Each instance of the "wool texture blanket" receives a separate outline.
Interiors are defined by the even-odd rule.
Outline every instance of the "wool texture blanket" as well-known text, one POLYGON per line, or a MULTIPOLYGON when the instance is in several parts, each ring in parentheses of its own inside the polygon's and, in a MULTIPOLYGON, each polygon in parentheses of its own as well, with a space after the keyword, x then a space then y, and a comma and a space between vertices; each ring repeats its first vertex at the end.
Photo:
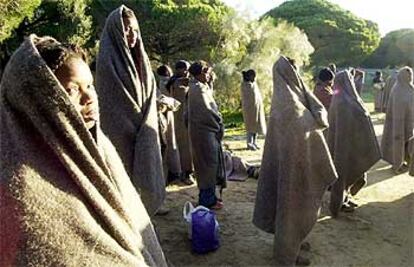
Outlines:
POLYGON ((242 104, 243 117, 246 131, 250 133, 257 133, 266 134, 266 125, 264 109, 262 96, 259 88, 256 82, 247 82, 243 81, 241 86, 242 104))
POLYGON ((251 165, 247 162, 241 158, 232 154, 230 151, 223 151, 224 157, 225 166, 226 174, 226 179, 229 181, 246 181, 248 177, 248 170, 251 165))
POLYGON ((193 159, 197 184, 200 189, 209 189, 219 185, 223 188, 226 186, 224 158, 221 143, 224 129, 221 115, 215 102, 212 89, 206 84, 193 79, 190 83, 190 88, 188 96, 188 103, 189 133, 191 142, 193 159))
POLYGON ((414 90, 412 73, 412 69, 408 67, 403 67, 398 73, 396 82, 392 90, 389 98, 381 145, 383 159, 392 164, 394 170, 398 170, 409 157, 409 141, 413 138, 414 120, 414 90))
POLYGON ((160 142, 158 136, 158 125, 156 99, 156 83, 147 54, 146 54, 140 33, 135 48, 129 49, 124 34, 122 18, 122 11, 128 8, 122 5, 108 16, 101 38, 97 61, 96 84, 100 104, 102 129, 109 138, 116 148, 135 187, 141 195, 142 200, 150 215, 153 215, 163 202, 165 197, 165 183, 163 175, 160 142))
POLYGON ((163 266, 167 265, 148 215, 122 164, 115 149, 97 125, 91 130, 87 129, 80 115, 70 101, 69 96, 39 54, 35 45, 52 38, 41 38, 31 35, 12 56, 5 71, 0 88, 1 97, 0 104, 0 215, 0 266, 163 266))
POLYGON ((381 102, 381 112, 382 112, 386 113, 389 100, 389 97, 391 93, 391 91, 397 80, 397 73, 399 72, 395 72, 392 74, 386 79, 383 91, 381 102))
POLYGON ((171 86, 170 93, 172 97, 173 97, 181 103, 181 107, 178 111, 174 113, 175 131, 176 138, 179 152, 180 156, 181 169, 183 173, 189 174, 193 172, 193 164, 189 133, 187 124, 185 118, 188 112, 188 105, 187 96, 189 88, 188 83, 188 78, 178 78, 174 80, 171 86))
POLYGON ((328 186, 336 180, 336 173, 322 130, 328 127, 327 112, 323 106, 312 93, 308 90, 294 67, 289 63, 288 59, 282 56, 273 66, 273 82, 274 86, 270 116, 260 171, 253 219, 253 223, 262 230, 274 234, 274 252, 277 266, 294 266, 301 245, 316 222, 324 193, 328 186))
POLYGON ((338 215, 340 209, 343 203, 345 192, 360 179, 364 176, 365 172, 369 170, 381 157, 380 150, 376 137, 373 125, 368 111, 365 107, 363 102, 356 90, 355 86, 348 71, 342 71, 336 75, 335 82, 335 93, 332 100, 328 114, 329 124, 327 141, 339 178, 333 186, 331 190, 331 198, 330 207, 331 211, 334 216, 338 215))

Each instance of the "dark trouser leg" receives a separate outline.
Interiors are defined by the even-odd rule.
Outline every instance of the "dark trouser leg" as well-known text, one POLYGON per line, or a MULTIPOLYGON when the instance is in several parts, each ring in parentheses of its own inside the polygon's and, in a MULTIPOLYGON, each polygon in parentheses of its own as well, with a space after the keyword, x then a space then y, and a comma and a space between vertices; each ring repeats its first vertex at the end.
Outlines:
POLYGON ((215 194, 215 187, 211 188, 205 189, 200 189, 199 192, 199 205, 201 205, 209 208, 210 207, 215 205, 217 201, 217 198, 215 194))

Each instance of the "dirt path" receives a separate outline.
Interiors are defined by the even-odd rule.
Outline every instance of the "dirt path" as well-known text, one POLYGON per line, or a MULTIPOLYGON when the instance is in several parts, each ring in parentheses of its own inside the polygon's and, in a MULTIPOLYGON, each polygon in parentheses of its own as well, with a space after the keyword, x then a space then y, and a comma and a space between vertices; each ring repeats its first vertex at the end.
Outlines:
MULTIPOLYGON (((368 175, 368 185, 355 197, 360 206, 353 214, 343 214, 339 219, 332 219, 327 210, 329 195, 325 195, 320 219, 307 239, 312 245, 311 251, 305 255, 311 258, 313 266, 385 266, 389 267, 406 266, 414 266, 414 177, 410 177, 406 174, 395 176, 388 165, 381 160, 370 171, 368 175)), ((224 194, 225 209, 217 212, 218 219, 221 227, 221 247, 215 252, 204 255, 198 255, 191 253, 191 245, 187 237, 186 227, 182 218, 182 207, 187 200, 197 203, 197 187, 180 188, 174 187, 168 189, 167 206, 172 210, 166 217, 156 217, 155 221, 162 246, 169 260, 176 266, 272 266, 272 253, 273 235, 267 234, 254 227, 251 223, 257 184, 257 180, 249 179, 245 182, 229 182, 228 187, 224 194)), ((235 136, 224 141, 235 153, 254 163, 258 163, 260 159, 260 153, 243 150, 245 146, 244 137, 235 136)), ((383 116, 374 116, 373 119, 378 136, 382 131, 383 116)))

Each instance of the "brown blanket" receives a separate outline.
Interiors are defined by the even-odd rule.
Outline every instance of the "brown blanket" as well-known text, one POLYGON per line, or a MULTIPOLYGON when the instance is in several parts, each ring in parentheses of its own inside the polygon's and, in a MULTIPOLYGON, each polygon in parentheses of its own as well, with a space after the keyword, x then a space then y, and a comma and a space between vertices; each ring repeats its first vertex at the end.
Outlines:
POLYGON ((259 177, 253 222, 257 227, 267 232, 275 234, 274 249, 277 265, 286 266, 293 266, 299 252, 300 246, 316 222, 323 195, 328 186, 336 180, 336 172, 321 130, 328 126, 326 110, 311 92, 304 85, 298 73, 285 57, 281 57, 273 67, 273 76, 274 88, 271 112, 259 177))
POLYGON ((221 141, 223 133, 223 124, 221 115, 213 97, 213 92, 208 85, 200 82, 194 79, 190 83, 190 88, 188 96, 188 104, 189 132, 192 148, 196 180, 199 188, 202 189, 215 188, 216 185, 221 185, 222 189, 226 185, 225 180, 225 172, 224 159, 221 145, 221 141))
POLYGON ((266 124, 264 110, 263 102, 260 90, 256 82, 242 82, 241 91, 242 99, 243 117, 246 131, 252 133, 257 133, 266 134, 266 124))
POLYGON ((108 17, 102 34, 97 62, 97 90, 99 98, 101 111, 102 128, 116 148, 135 187, 140 193, 145 206, 151 216, 159 208, 165 197, 165 183, 162 170, 162 163, 158 133, 156 98, 156 84, 151 67, 140 36, 138 38, 137 45, 130 51, 124 38, 122 18, 122 10, 127 8, 122 6, 112 12, 108 17))
POLYGON ((395 84, 395 83, 397 79, 397 72, 394 72, 392 75, 387 78, 384 86, 383 91, 381 102, 381 112, 386 112, 387 110, 388 103, 391 90, 395 84))
POLYGON ((391 91, 388 104, 382 140, 381 144, 383 159, 393 165, 393 169, 398 170, 409 157, 408 147, 409 141, 413 137, 414 121, 414 90, 412 73, 412 69, 408 67, 400 69, 397 76, 397 80, 391 91))
POLYGON ((172 84, 171 91, 171 96, 178 100, 181 104, 180 109, 174 113, 175 125, 175 131, 179 153, 180 153, 180 157, 181 169, 183 173, 193 173, 193 166, 191 149, 190 140, 188 129, 185 120, 185 116, 188 110, 187 95, 189 89, 188 82, 188 78, 179 78, 172 84))
POLYGON ((35 44, 49 38, 41 38, 31 35, 13 55, 5 71, 1 85, 0 118, 1 151, 0 158, 0 266, 166 266, 165 258, 156 237, 148 215, 123 166, 113 146, 97 126, 89 132, 80 115, 70 101, 67 94, 38 53, 35 44))
POLYGON ((344 191, 346 191, 356 182, 363 177, 365 172, 381 158, 380 151, 373 126, 370 116, 357 92, 354 84, 348 71, 342 71, 336 75, 335 82, 335 94, 332 100, 328 114, 329 122, 328 137, 327 139, 330 150, 339 178, 332 188, 330 208, 333 215, 337 215, 342 205, 344 197, 344 191))
POLYGON ((165 171, 163 172, 166 178, 169 172, 176 174, 181 174, 180 156, 175 133, 175 126, 174 113, 180 108, 181 104, 175 99, 162 94, 158 97, 158 104, 164 105, 168 109, 162 115, 165 119, 164 132, 165 142, 166 148, 165 155, 163 155, 163 163, 165 171))

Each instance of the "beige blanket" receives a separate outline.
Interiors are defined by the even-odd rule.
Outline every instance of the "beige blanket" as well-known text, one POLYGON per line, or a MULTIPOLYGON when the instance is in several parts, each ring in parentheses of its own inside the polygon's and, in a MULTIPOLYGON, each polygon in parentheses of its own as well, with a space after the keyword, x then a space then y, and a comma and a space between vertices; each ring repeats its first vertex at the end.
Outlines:
POLYGON ((1 94, 0 107, 0 133, 1 137, 0 168, 0 266, 148 266, 166 266, 165 258, 156 237, 148 215, 123 166, 113 146, 96 125, 90 132, 88 131, 80 115, 70 101, 67 94, 39 54, 34 45, 44 39, 31 35, 13 55, 4 74, 0 89, 1 94))

